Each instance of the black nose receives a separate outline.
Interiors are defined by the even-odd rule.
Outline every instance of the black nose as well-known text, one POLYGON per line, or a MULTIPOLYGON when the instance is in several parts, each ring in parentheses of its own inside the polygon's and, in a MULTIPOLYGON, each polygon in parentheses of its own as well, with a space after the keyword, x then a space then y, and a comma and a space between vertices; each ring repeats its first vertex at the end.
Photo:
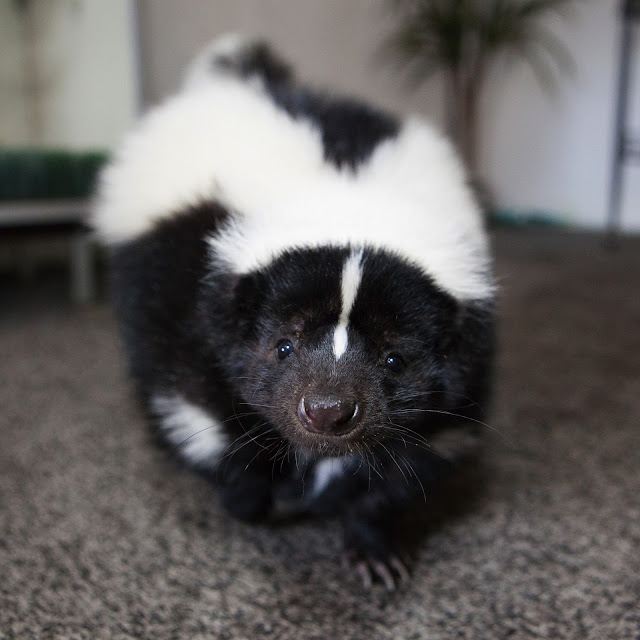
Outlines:
POLYGON ((329 435, 343 435, 352 430, 356 425, 359 407, 354 398, 335 391, 310 392, 301 397, 298 407, 298 417, 303 426, 310 432, 329 435))

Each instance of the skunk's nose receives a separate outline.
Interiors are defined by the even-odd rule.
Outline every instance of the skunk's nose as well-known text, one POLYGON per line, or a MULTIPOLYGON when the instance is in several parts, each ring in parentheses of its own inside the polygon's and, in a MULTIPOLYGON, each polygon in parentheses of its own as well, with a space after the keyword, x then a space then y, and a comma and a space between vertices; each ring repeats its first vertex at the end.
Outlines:
POLYGON ((344 435, 355 427, 359 410, 359 406, 354 398, 335 391, 328 391, 310 391, 301 397, 297 412, 299 420, 308 431, 315 433, 329 435, 344 435))

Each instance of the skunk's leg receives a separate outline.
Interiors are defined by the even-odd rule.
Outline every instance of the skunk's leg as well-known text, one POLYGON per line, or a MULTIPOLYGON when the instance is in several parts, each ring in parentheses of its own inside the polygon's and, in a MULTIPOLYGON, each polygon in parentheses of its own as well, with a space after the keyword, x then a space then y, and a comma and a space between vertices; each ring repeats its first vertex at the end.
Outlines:
POLYGON ((269 514, 272 504, 273 466, 266 450, 258 443, 252 442, 235 451, 228 452, 220 458, 216 474, 216 479, 224 507, 235 517, 241 520, 255 522, 265 519, 269 514))
POLYGON ((388 495, 381 488, 365 493, 349 506, 343 517, 345 544, 344 560, 347 565, 358 572, 366 589, 370 588, 375 578, 382 581, 388 590, 394 590, 398 582, 405 580, 409 577, 408 569, 398 553, 393 537, 393 525, 405 507, 405 501, 397 496, 388 495))

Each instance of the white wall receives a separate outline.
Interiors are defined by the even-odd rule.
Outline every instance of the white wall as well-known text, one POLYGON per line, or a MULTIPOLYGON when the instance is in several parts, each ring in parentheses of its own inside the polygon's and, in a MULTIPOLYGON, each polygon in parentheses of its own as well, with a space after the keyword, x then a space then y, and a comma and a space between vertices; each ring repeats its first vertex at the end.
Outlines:
MULTIPOLYGON (((549 214, 579 226, 600 227, 605 224, 612 152, 618 57, 617 3, 610 0, 587 0, 577 4, 574 16, 554 26, 576 60, 576 72, 572 78, 562 78, 558 92, 550 96, 541 91, 531 71, 519 65, 490 87, 484 107, 484 135, 481 147, 481 165, 486 179, 496 193, 498 205, 526 215, 534 211, 549 214)), ((154 102, 176 90, 186 61, 211 37, 230 30, 268 36, 285 55, 296 61, 301 76, 319 85, 325 85, 372 100, 389 109, 402 112, 419 111, 442 125, 444 119, 439 84, 435 82, 411 94, 395 70, 374 64, 375 52, 388 26, 379 0, 181 0, 139 0, 144 93, 148 102, 154 102)), ((640 230, 640 168, 628 169, 622 216, 624 228, 640 230)), ((640 86, 634 92, 636 123, 640 118, 640 86)), ((640 54, 634 76, 640 79, 640 54)))
POLYGON ((29 51, 25 23, 15 8, 13 0, 0 0, 0 145, 38 145, 83 148, 115 146, 134 120, 137 108, 136 42, 132 24, 134 5, 132 0, 38 0, 32 14, 35 37, 30 41, 36 46, 32 48, 36 91, 25 92, 29 51))
MULTIPOLYGON (((593 0, 578 7, 571 18, 558 24, 555 30, 569 48, 576 63, 575 73, 570 77, 563 77, 557 91, 551 96, 540 89, 532 72, 527 67, 519 67, 503 81, 494 83, 484 106, 483 168, 502 206, 525 212, 549 212, 566 221, 585 227, 601 227, 606 219, 613 152, 614 124, 618 85, 620 27, 617 2, 593 0)), ((622 221, 626 229, 640 230, 640 170, 630 164, 625 173, 625 187, 622 210, 622 221)), ((637 129, 640 101, 640 51, 637 46, 637 64, 632 75, 635 82, 630 116, 637 129)))

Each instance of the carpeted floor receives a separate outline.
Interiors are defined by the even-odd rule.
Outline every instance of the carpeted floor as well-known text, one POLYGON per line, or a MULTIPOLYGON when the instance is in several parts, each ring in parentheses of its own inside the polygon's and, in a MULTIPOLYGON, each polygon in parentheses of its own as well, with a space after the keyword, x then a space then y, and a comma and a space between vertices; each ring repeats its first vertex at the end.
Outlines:
POLYGON ((5 285, 0 296, 0 638, 296 639, 498 639, 507 638, 640 639, 640 238, 626 239, 616 253, 603 252, 598 237, 557 232, 512 230, 496 233, 497 271, 501 287, 500 355, 495 403, 482 464, 454 481, 430 502, 431 515, 406 521, 415 536, 412 581, 393 594, 379 587, 368 593, 340 565, 341 536, 336 522, 306 522, 280 528, 243 525, 226 517, 206 481, 181 469, 151 441, 129 391, 112 316, 105 304, 79 310, 65 304, 59 287, 21 294, 5 285))

